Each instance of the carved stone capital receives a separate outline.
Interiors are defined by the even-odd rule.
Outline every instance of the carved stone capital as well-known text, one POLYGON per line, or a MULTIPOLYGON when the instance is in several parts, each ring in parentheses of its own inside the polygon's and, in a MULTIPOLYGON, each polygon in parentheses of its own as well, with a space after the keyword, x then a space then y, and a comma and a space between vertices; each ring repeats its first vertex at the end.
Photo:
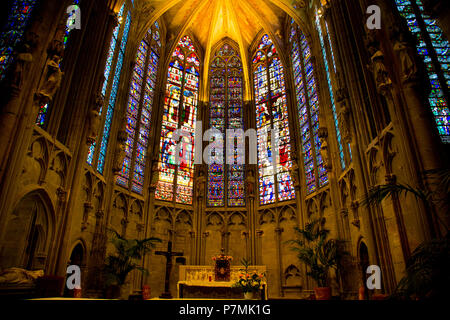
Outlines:
POLYGON ((351 224, 352 222, 352 226, 353 225, 359 229, 360 227, 360 221, 359 219, 356 219, 352 220, 351 224))
POLYGON ((67 191, 62 188, 63 187, 58 187, 56 191, 58 198, 58 200, 62 202, 66 200, 67 191))
POLYGON ((275 230, 275 234, 276 233, 280 235, 283 231, 284 233, 284 228, 280 227, 276 227, 278 228, 275 228, 274 232, 275 230))
POLYGON ((345 87, 341 87, 337 90, 336 91, 336 102, 341 102, 349 97, 347 88, 345 87))
POLYGON ((321 127, 323 126, 319 127, 318 132, 318 137, 322 139, 326 139, 328 136, 328 128, 326 127, 321 127))
POLYGON ((358 201, 352 201, 350 205, 350 208, 354 211, 358 209, 360 204, 359 203, 358 201))
POLYGON ((103 218, 104 214, 104 211, 100 209, 95 213, 96 218, 99 219, 103 218))
POLYGON ((85 211, 89 211, 93 209, 93 205, 89 202, 85 202, 84 205, 85 211))
POLYGON ((392 185, 396 183, 396 175, 394 174, 388 174, 385 176, 385 180, 386 184, 392 185))

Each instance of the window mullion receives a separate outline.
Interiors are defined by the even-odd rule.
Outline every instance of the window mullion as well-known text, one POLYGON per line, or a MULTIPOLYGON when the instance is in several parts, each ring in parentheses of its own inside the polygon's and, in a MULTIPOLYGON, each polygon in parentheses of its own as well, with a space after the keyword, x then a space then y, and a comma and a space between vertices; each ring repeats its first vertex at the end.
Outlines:
MULTIPOLYGON (((229 98, 229 89, 228 85, 229 75, 228 64, 229 58, 225 66, 225 105, 224 103, 225 109, 224 111, 225 115, 224 128, 224 132, 225 134, 229 124, 228 118, 229 98)), ((223 167, 224 181, 224 206, 228 206, 228 172, 229 168, 227 163, 226 150, 226 133, 225 135, 225 142, 223 146, 224 154, 224 163, 223 167)))
MULTIPOLYGON (((178 111, 178 124, 177 128, 180 129, 182 125, 181 114, 183 110, 184 106, 184 91, 187 66, 187 62, 188 54, 185 49, 184 51, 183 49, 183 53, 185 57, 185 58, 183 66, 183 75, 180 88, 181 88, 180 93, 180 99, 178 111)), ((177 203, 176 202, 176 193, 178 184, 178 180, 179 164, 176 164, 174 175, 173 192, 173 202, 177 203)), ((183 136, 181 136, 181 144, 183 140, 183 136)), ((175 158, 176 160, 178 156, 175 153, 175 158)), ((175 147, 175 152, 177 151, 175 147)))
MULTIPOLYGON (((268 108, 270 116, 270 122, 271 126, 270 135, 270 141, 272 157, 273 175, 274 187, 275 203, 278 203, 278 190, 277 169, 277 160, 274 151, 275 145, 273 139, 273 131, 274 127, 273 114, 273 107, 272 90, 270 72, 270 67, 269 58, 267 54, 267 48, 265 49, 266 59, 266 68, 268 83, 268 108)), ((271 59, 273 63, 273 55, 270 59, 271 59)))
POLYGON ((441 68, 441 64, 440 64, 435 50, 430 37, 427 30, 426 25, 423 19, 421 11, 415 0, 411 0, 411 4, 414 11, 416 17, 416 21, 417 21, 420 27, 420 32, 424 40, 428 50, 434 68, 436 73, 447 104, 450 103, 449 93, 448 91, 448 87, 441 68))
POLYGON ((142 110, 145 94, 145 87, 146 81, 149 76, 148 71, 148 67, 151 54, 151 43, 149 43, 146 55, 146 60, 144 66, 144 74, 142 78, 141 86, 141 90, 138 107, 138 111, 136 119, 136 126, 133 145, 133 149, 130 161, 131 161, 130 170, 130 174, 129 178, 128 185, 129 190, 131 190, 133 179, 134 172, 136 165, 136 161, 137 149, 138 139, 142 123, 141 122, 142 110))
MULTIPOLYGON (((108 81, 107 85, 106 94, 104 98, 104 102, 102 108, 101 120, 101 124, 99 127, 100 132, 97 137, 95 144, 95 149, 93 158, 91 166, 97 171, 98 163, 101 146, 102 140, 103 138, 104 128, 106 121, 107 112, 112 91, 112 88, 117 67, 121 44, 123 39, 122 39, 125 26, 125 21, 119 26, 119 31, 117 35, 116 43, 114 53, 113 62, 111 66, 109 78, 104 81, 108 81)), ((127 12, 125 7, 124 14, 127 12)), ((110 43, 107 44, 110 46, 110 43)))
MULTIPOLYGON (((299 57, 301 65, 301 70, 304 83, 304 90, 306 98, 306 108, 308 120, 307 120, 309 128, 310 140, 312 154, 314 167, 313 169, 315 176, 316 187, 315 190, 319 189, 319 184, 320 186, 317 158, 317 153, 316 146, 314 142, 314 131, 313 127, 311 110, 310 101, 311 97, 309 96, 308 87, 308 80, 307 75, 305 70, 306 66, 305 61, 303 55, 303 51, 301 47, 301 40, 298 31, 297 33, 297 38, 299 45, 299 57)), ((314 67, 313 69, 313 78, 314 76, 314 67)), ((306 167, 306 162, 303 166, 306 167)), ((303 151, 303 144, 302 146, 302 153, 303 151)), ((320 104, 320 100, 318 103, 320 104)), ((316 111, 319 112, 320 110, 316 111)), ((303 159, 304 162, 304 156, 303 159)))

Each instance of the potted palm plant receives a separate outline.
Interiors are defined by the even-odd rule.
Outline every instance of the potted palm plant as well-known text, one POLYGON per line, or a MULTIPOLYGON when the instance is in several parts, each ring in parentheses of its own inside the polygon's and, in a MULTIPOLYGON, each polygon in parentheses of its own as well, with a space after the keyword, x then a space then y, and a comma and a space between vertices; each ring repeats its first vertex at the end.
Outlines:
POLYGON ((450 169, 432 170, 424 172, 428 181, 431 181, 430 185, 434 187, 431 191, 421 188, 413 187, 409 185, 395 182, 390 184, 379 185, 371 189, 363 201, 363 205, 368 207, 380 205, 384 199, 408 195, 412 195, 417 199, 422 200, 426 209, 434 218, 438 225, 436 229, 437 236, 434 239, 421 243, 413 252, 407 262, 404 276, 399 282, 396 288, 389 298, 395 299, 412 299, 417 300, 442 298, 448 296, 448 289, 450 286, 450 277, 448 273, 450 266, 450 235, 448 226, 450 201, 450 169), (432 207, 441 209, 444 214, 443 219, 436 214, 432 207), (441 234, 440 230, 446 230, 446 232, 441 234))
POLYGON ((256 272, 249 272, 250 261, 244 258, 240 261, 244 268, 239 270, 242 272, 239 275, 239 280, 233 284, 233 287, 239 288, 243 291, 245 300, 255 299, 255 293, 258 293, 262 288, 262 283, 265 276, 264 273, 259 274, 256 272))
POLYGON ((153 237, 141 240, 133 239, 126 239, 113 229, 109 230, 112 235, 111 242, 114 246, 115 252, 107 256, 103 271, 105 278, 105 283, 107 286, 107 298, 119 298, 127 299, 128 294, 124 289, 128 274, 134 270, 138 270, 144 274, 148 274, 148 270, 138 265, 144 256, 152 250, 157 242, 161 242, 161 239, 153 237))
POLYGON ((294 228, 298 238, 287 242, 294 246, 291 249, 297 252, 297 256, 300 261, 306 264, 307 268, 307 275, 316 281, 318 287, 314 288, 316 300, 329 300, 331 297, 331 289, 329 286, 329 272, 331 268, 337 271, 340 260, 346 252, 342 250, 337 240, 331 239, 327 239, 329 231, 322 227, 322 219, 315 219, 305 225, 304 229, 297 227, 294 228))

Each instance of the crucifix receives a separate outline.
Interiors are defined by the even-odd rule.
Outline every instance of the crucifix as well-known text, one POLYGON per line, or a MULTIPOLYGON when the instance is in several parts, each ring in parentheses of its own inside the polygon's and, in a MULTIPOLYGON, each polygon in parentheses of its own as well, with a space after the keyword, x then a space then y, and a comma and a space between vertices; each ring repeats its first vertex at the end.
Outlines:
POLYGON ((167 299, 172 299, 172 294, 171 296, 169 285, 170 275, 172 267, 172 257, 175 256, 182 256, 184 252, 172 252, 172 242, 168 240, 168 250, 166 251, 156 251, 155 254, 158 255, 162 255, 166 257, 166 264, 165 285, 165 292, 161 294, 160 298, 167 299))

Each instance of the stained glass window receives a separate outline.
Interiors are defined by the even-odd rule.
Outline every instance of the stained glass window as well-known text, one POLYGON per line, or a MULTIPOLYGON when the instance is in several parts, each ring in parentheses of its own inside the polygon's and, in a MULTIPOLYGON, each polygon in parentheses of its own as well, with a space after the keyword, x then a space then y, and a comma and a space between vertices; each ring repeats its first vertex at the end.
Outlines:
POLYGON ((122 69, 124 56, 131 22, 131 14, 132 13, 128 12, 124 28, 122 39, 120 46, 115 72, 108 104, 102 138, 100 147, 99 156, 97 167, 97 172, 103 173, 105 163, 105 159, 109 140, 109 137, 114 111, 117 95, 120 77, 122 69))
POLYGON ((127 5, 125 3, 121 8, 118 14, 118 24, 113 31, 113 35, 109 47, 104 74, 104 81, 102 87, 102 93, 106 98, 107 103, 106 114, 103 115, 103 106, 99 112, 104 122, 103 130, 99 135, 98 141, 102 142, 99 144, 95 143, 91 145, 88 151, 87 161, 91 166, 94 162, 96 154, 98 158, 96 168, 99 173, 103 174, 106 153, 108 145, 109 137, 115 106, 118 88, 122 69, 123 61, 129 33, 131 21, 131 13, 125 10, 127 5), (127 12, 126 17, 124 22, 124 13, 127 12), (101 148, 96 148, 98 144, 101 148))
POLYGON ((14 0, 12 3, 8 18, 0 36, 0 80, 3 80, 7 70, 14 60, 14 53, 23 39, 25 31, 28 26, 33 10, 38 2, 37 0, 14 0))
MULTIPOLYGON (((41 127, 41 128, 45 128, 47 124, 48 116, 49 115, 50 103, 47 103, 40 106, 37 118, 36 119, 35 124, 41 127)), ((63 45, 64 45, 64 49, 66 49, 72 29, 68 26, 74 21, 72 20, 76 18, 76 12, 72 11, 74 12, 71 12, 67 15, 66 26, 63 45)), ((71 3, 74 5, 79 5, 79 0, 75 0, 71 3)))
POLYGON ((450 143, 450 112, 448 106, 449 98, 450 76, 450 44, 443 34, 441 28, 437 25, 436 20, 432 18, 424 12, 422 0, 395 0, 398 9, 401 15, 406 18, 409 29, 418 38, 417 49, 418 53, 423 59, 430 80, 431 90, 428 99, 431 108, 434 115, 437 127, 443 143, 450 143))
POLYGON ((156 23, 147 33, 146 37, 142 40, 138 49, 129 92, 127 111, 127 126, 126 124, 127 139, 125 143, 125 151, 126 153, 122 168, 117 177, 117 183, 122 186, 129 187, 130 183, 130 174, 133 173, 131 180, 131 188, 133 192, 142 193, 150 127, 153 101, 161 44, 159 41, 159 28, 156 23))
POLYGON ((284 72, 282 64, 275 47, 268 35, 264 35, 261 39, 256 52, 253 57, 253 69, 256 111, 256 124, 258 144, 258 157, 260 200, 262 205, 296 198, 290 171, 292 167, 290 137, 284 72))
MULTIPOLYGON (((210 128, 218 129, 224 135, 227 129, 243 129, 243 119, 242 96, 243 84, 241 59, 238 53, 228 44, 224 44, 215 54, 211 64, 210 79, 210 99, 209 122, 210 128)), ((225 143, 224 149, 220 151, 223 162, 209 165, 208 180, 208 206, 224 206, 226 198, 229 206, 245 206, 244 185, 244 165, 226 163, 225 143)), ((243 143, 243 141, 237 141, 237 143, 243 143)), ((237 154, 237 147, 235 151, 237 154)))
MULTIPOLYGON (((339 127, 337 114, 333 89, 330 70, 328 62, 327 53, 319 15, 316 11, 315 20, 316 26, 319 36, 320 43, 325 67, 327 83, 330 96, 332 113, 338 142, 339 153, 341 166, 342 170, 346 168, 346 164, 344 152, 344 148, 342 138, 339 127)), ((349 155, 351 154, 349 146, 347 144, 349 155)), ((332 60, 334 65, 334 56, 332 53, 332 60)))
POLYGON ((184 36, 179 42, 173 53, 169 64, 162 123, 159 163, 158 167, 159 173, 159 178, 155 195, 156 199, 186 204, 191 204, 193 195, 194 155, 194 136, 198 102, 199 80, 200 63, 190 36, 184 36), (173 134, 176 129, 182 129, 181 139, 174 140, 173 134), (177 144, 180 145, 178 157, 175 153, 177 144))
POLYGON ((319 99, 316 80, 314 74, 310 47, 305 36, 292 19, 290 29, 290 38, 289 36, 291 58, 294 77, 297 103, 297 108, 300 124, 301 140, 303 157, 306 179, 306 189, 307 193, 311 193, 328 182, 328 175, 324 165, 320 151, 321 145, 318 134, 319 128, 318 118, 319 110, 319 99))

